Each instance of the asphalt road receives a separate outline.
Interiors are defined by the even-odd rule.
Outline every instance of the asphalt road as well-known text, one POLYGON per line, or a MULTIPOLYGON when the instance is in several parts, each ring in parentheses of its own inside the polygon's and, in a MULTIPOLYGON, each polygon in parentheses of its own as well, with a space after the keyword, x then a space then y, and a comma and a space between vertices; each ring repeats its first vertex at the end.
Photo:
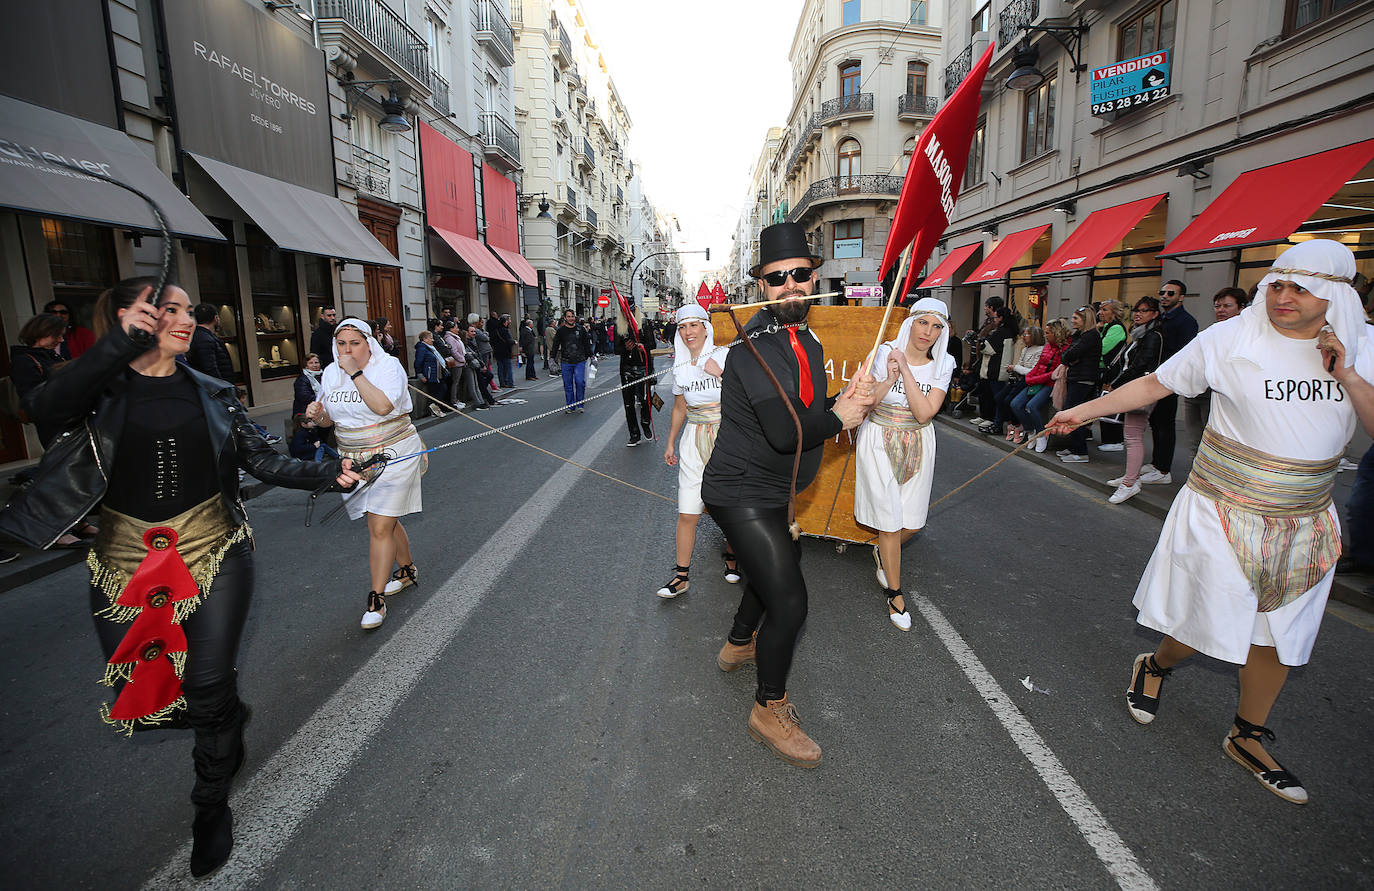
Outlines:
MULTIPOLYGON (((776 759, 744 732, 755 674, 721 674, 713 661, 739 595, 719 574, 720 532, 703 520, 689 592, 669 603, 652 596, 671 568, 674 508, 500 437, 490 437, 431 455, 423 517, 406 519, 421 572, 421 586, 394 598, 380 631, 358 630, 366 592, 365 529, 358 523, 304 529, 304 494, 278 491, 251 502, 259 583, 240 658, 242 694, 254 705, 247 766, 235 790, 236 855, 205 887, 396 888, 517 887, 1337 888, 1374 887, 1374 781, 1364 763, 1374 722, 1368 615, 1329 612, 1311 665, 1294 672, 1270 722, 1280 737, 1271 750, 1307 783, 1313 803, 1297 808, 1268 793, 1220 752, 1237 693, 1234 668, 1200 657, 1169 679, 1159 720, 1145 729, 1128 718, 1123 695, 1134 655, 1152 648, 1157 636, 1134 626, 1130 598, 1159 530, 1160 521, 1016 459, 935 509, 927 531, 906 547, 906 587, 919 614, 909 635, 891 628, 866 550, 804 541, 811 608, 789 685, 806 727, 826 753, 820 768, 803 772, 776 759)), ((0 870, 7 888, 122 888, 188 885, 190 734, 154 731, 125 741, 98 721, 100 658, 86 610, 85 568, 77 566, 8 593, 1 642, 0 870)), ((513 432, 549 450, 671 497, 676 483, 659 446, 626 449, 620 399, 611 395, 577 416, 556 415, 513 432)), ((940 429, 935 496, 952 489, 1003 455, 983 442, 940 429)), ((551 380, 518 395, 530 401, 477 415, 501 423, 561 405, 561 387, 551 380)), ((431 445, 470 433, 471 423, 457 418, 425 431, 431 445)))

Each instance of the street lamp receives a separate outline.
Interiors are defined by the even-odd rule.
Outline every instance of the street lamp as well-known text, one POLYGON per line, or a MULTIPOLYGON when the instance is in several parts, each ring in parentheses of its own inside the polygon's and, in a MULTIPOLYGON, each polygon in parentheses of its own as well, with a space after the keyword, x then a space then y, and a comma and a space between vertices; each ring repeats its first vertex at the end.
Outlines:
POLYGON ((396 86, 404 83, 395 79, 386 79, 366 81, 354 81, 350 73, 338 81, 345 90, 346 111, 340 118, 350 124, 355 117, 352 113, 353 108, 372 86, 384 85, 389 87, 389 96, 380 102, 383 114, 377 125, 383 130, 393 133, 404 133, 411 130, 412 126, 404 115, 405 105, 397 95, 396 86))

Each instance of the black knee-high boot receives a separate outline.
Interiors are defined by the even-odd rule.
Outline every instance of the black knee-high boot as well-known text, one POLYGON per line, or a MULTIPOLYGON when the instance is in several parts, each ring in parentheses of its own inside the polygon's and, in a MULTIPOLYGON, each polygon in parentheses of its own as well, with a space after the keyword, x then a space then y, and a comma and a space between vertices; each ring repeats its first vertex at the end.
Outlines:
POLYGON ((231 681, 201 691, 185 690, 187 701, 186 717, 196 734, 192 753, 196 777, 191 796, 196 812, 192 827, 193 839, 190 867, 193 876, 202 877, 227 862, 233 845, 232 816, 228 803, 231 782, 244 761, 243 728, 249 712, 237 695, 236 681, 231 681))

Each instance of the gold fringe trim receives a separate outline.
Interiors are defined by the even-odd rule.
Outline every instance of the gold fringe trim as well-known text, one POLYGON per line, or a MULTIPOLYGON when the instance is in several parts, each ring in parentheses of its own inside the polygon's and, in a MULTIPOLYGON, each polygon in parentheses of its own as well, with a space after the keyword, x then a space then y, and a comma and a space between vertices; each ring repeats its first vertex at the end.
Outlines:
POLYGON ((171 704, 155 713, 133 720, 117 720, 110 717, 110 703, 102 703, 100 710, 101 717, 104 722, 114 727, 120 733, 130 738, 137 724, 154 727, 175 720, 177 711, 186 707, 186 701, 183 695, 171 704))
MULTIPOLYGON (((212 550, 190 570, 201 594, 174 604, 174 621, 179 625, 192 614, 209 591, 227 553, 233 546, 252 537, 251 527, 246 522, 229 533, 223 542, 212 550)), ((120 623, 131 623, 143 608, 121 606, 116 603, 133 575, 103 563, 93 548, 88 554, 87 565, 92 574, 91 584, 101 590, 110 602, 109 606, 95 612, 96 616, 120 623)))

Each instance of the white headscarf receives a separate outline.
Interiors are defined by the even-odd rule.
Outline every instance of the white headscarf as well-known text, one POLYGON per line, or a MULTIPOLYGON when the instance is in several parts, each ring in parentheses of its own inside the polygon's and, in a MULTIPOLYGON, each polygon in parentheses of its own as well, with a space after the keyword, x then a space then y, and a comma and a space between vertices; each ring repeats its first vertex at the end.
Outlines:
POLYGON ((1354 366, 1357 351, 1365 335, 1366 316, 1357 293, 1351 283, 1356 272, 1355 259, 1350 249, 1343 244, 1329 239, 1312 239, 1291 247, 1282 252, 1258 285, 1254 301, 1239 315, 1245 322, 1247 334, 1240 342, 1236 356, 1263 367, 1266 357, 1260 339, 1269 320, 1265 297, 1269 283, 1276 281, 1291 281, 1328 302, 1325 319, 1345 348, 1345 363, 1348 368, 1354 366))
POLYGON ((948 341, 951 328, 948 309, 944 301, 931 297, 926 297, 915 302, 910 309, 907 319, 903 322, 895 339, 883 344, 891 350, 905 350, 916 318, 927 315, 938 315, 944 324, 941 334, 931 348, 934 378, 940 380, 951 376, 954 369, 954 360, 948 351, 948 341))
POLYGON ((675 360, 680 362, 691 357, 691 353, 682 337, 681 324, 685 321, 700 321, 704 326, 705 331, 703 344, 696 359, 691 360, 694 365, 712 357, 716 349, 714 342, 714 329, 709 319, 709 315, 699 304, 691 303, 678 309, 675 314, 676 332, 674 336, 675 360))
POLYGON ((337 338, 343 327, 353 327, 364 335, 370 351, 370 358, 363 368, 369 381, 388 396, 394 406, 393 414, 403 410, 408 412, 411 407, 405 370, 398 360, 386 352, 374 336, 370 325, 365 321, 350 317, 343 320, 336 327, 332 344, 334 362, 324 369, 321 381, 324 394, 355 386, 340 366, 337 338))

